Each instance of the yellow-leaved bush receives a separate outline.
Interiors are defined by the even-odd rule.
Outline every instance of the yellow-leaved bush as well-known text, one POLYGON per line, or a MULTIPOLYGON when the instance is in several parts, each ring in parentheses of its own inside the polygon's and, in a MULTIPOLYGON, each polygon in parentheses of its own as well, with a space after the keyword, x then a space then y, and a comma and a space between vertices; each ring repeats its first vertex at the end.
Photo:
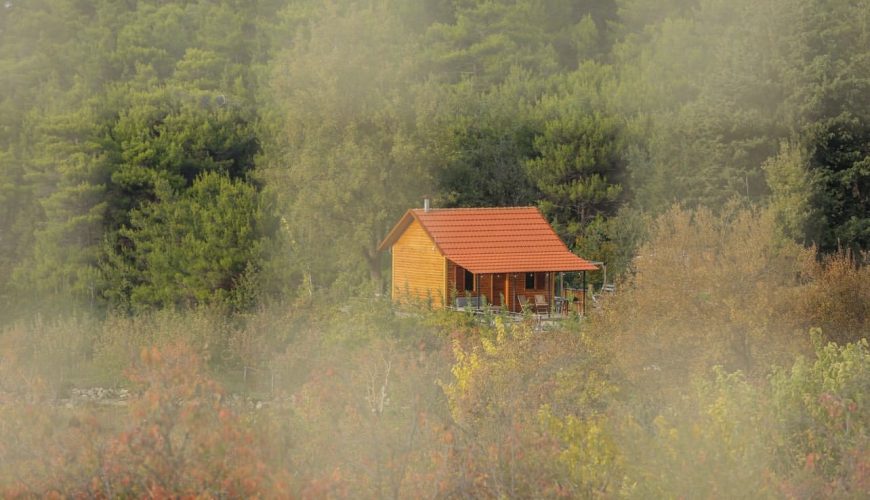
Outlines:
POLYGON ((453 484, 464 493, 477 497, 588 496, 608 489, 619 480, 619 458, 605 415, 616 389, 609 381, 603 364, 580 333, 566 329, 535 331, 532 319, 508 325, 498 316, 493 328, 453 342, 454 362, 451 382, 443 384, 450 408, 456 437, 451 443, 451 476, 453 484))

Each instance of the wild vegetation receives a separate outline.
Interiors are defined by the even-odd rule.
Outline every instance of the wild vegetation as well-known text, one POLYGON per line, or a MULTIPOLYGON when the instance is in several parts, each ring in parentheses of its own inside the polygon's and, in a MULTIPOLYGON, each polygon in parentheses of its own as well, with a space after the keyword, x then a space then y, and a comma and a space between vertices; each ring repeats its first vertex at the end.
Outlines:
POLYGON ((868 343, 870 206, 870 6, 866 1, 562 0, 193 1, 9 0, 0 6, 0 306, 0 495, 96 497, 709 497, 866 498, 870 493, 870 347, 868 343), (605 261, 617 288, 586 316, 541 329, 533 318, 475 317, 419 307, 396 309, 382 295, 390 267, 376 245, 406 209, 419 205, 425 194, 439 207, 537 205, 571 249, 588 259, 605 261), (81 400, 78 390, 124 388, 124 399, 81 400))

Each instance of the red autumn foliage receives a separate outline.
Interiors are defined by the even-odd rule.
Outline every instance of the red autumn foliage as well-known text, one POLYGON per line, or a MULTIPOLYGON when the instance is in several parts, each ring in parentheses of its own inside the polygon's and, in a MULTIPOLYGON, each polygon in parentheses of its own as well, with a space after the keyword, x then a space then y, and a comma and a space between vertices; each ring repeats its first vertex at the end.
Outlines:
POLYGON ((235 412, 225 404, 221 388, 204 374, 199 357, 184 344, 174 344, 161 349, 143 349, 139 363, 129 371, 128 377, 138 388, 138 395, 130 402, 129 413, 119 433, 103 428, 91 412, 80 411, 63 426, 61 410, 45 405, 21 405, 3 415, 3 437, 10 437, 8 426, 17 425, 21 433, 18 439, 0 446, 0 457, 16 466, 2 475, 0 494, 4 497, 56 496, 100 498, 129 497, 180 498, 252 497, 256 496, 291 497, 289 477, 269 466, 262 453, 269 447, 260 442, 235 412))

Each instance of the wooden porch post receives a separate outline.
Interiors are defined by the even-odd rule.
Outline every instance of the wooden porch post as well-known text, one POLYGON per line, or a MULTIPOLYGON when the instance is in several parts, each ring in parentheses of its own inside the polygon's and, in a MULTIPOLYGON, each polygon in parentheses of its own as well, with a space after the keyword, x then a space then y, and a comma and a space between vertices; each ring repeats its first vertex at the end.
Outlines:
POLYGON ((553 280, 554 273, 548 272, 546 276, 547 286, 547 292, 548 296, 547 300, 548 304, 548 318, 553 308, 554 286, 554 278, 553 280))
POLYGON ((586 316, 586 311, 587 313, 586 306, 587 301, 586 299, 588 291, 587 284, 587 277, 585 269, 583 272, 583 305, 582 310, 583 316, 586 316))
POLYGON ((508 300, 510 301, 509 306, 509 311, 514 312, 514 306, 516 295, 516 286, 514 281, 515 277, 515 274, 510 274, 508 278, 510 283, 509 286, 509 295, 508 300))
POLYGON ((477 294, 477 306, 479 310, 481 308, 480 301, 480 275, 477 274, 473 274, 474 278, 473 278, 475 282, 474 289, 476 290, 477 294))

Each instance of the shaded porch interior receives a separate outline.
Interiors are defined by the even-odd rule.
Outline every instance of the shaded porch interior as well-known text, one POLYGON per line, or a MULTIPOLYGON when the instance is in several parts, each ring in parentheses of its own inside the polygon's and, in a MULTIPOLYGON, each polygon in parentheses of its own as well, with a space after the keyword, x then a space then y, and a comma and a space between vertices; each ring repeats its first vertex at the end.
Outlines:
POLYGON ((449 303, 453 308, 481 310, 484 306, 500 312, 520 313, 528 311, 539 315, 556 316, 565 316, 571 314, 586 315, 588 304, 586 295, 587 283, 586 271, 525 271, 476 274, 447 259, 447 289, 449 293, 449 303), (572 279, 566 280, 566 275, 570 275, 572 279))

